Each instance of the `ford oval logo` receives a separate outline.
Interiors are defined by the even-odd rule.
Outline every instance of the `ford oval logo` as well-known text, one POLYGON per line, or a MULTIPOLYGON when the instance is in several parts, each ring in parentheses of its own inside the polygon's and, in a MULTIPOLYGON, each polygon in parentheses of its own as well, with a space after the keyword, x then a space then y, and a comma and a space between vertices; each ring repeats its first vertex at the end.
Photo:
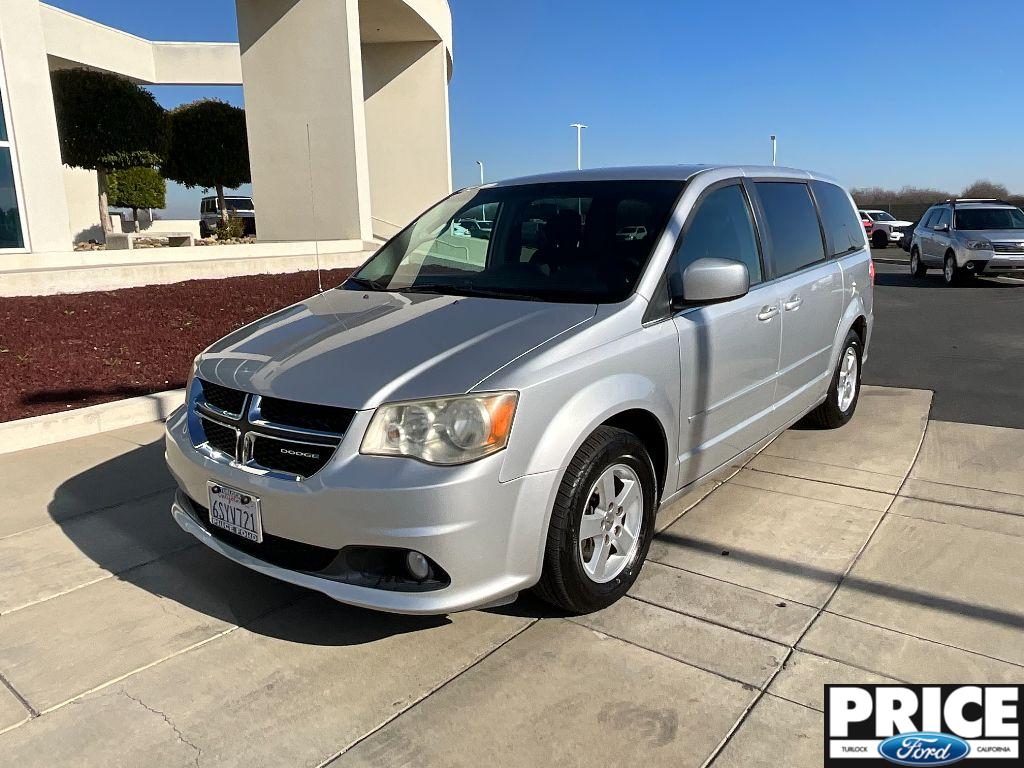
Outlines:
POLYGON ((889 738, 879 744, 878 750, 882 757, 895 764, 906 766, 943 766, 955 763, 965 758, 970 753, 970 745, 964 740, 950 734, 930 732, 900 734, 889 738))

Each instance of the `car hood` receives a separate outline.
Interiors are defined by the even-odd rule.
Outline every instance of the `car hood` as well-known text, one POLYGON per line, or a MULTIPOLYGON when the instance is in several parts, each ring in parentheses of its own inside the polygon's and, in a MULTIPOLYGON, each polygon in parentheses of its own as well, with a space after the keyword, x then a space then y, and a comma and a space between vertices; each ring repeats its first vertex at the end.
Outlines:
POLYGON ((291 400, 358 409, 375 407, 383 402, 464 393, 509 362, 558 335, 594 317, 597 307, 592 304, 559 304, 486 298, 336 289, 319 294, 248 325, 218 341, 200 356, 198 374, 201 378, 230 387, 291 400))
POLYGON ((1016 229, 1018 230, 958 230, 957 234, 965 238, 978 239, 983 239, 995 242, 1005 242, 1024 243, 1024 230, 1016 229))

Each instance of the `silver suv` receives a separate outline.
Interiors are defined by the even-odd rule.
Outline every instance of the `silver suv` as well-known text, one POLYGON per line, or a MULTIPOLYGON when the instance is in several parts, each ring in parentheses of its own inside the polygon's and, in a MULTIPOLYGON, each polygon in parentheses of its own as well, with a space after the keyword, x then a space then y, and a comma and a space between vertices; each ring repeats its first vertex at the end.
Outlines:
POLYGON ((983 199, 951 199, 930 208, 922 218, 913 233, 910 268, 913 275, 923 278, 929 268, 941 268, 946 285, 958 285, 965 277, 1009 275, 1024 276, 1024 212, 1010 203, 998 200, 983 199))
POLYGON ((822 427, 840 427, 854 414, 872 323, 872 268, 863 229, 849 194, 822 176, 782 168, 682 166, 577 172, 534 177, 458 191, 413 221, 343 284, 234 332, 196 357, 186 403, 167 421, 167 461, 179 487, 172 511, 178 524, 212 549, 250 568, 357 605, 408 613, 439 613, 508 602, 526 587, 568 611, 585 612, 609 605, 630 589, 647 554, 658 509, 750 455, 805 415, 822 427), (493 225, 489 234, 453 234, 455 222, 486 219, 493 225))

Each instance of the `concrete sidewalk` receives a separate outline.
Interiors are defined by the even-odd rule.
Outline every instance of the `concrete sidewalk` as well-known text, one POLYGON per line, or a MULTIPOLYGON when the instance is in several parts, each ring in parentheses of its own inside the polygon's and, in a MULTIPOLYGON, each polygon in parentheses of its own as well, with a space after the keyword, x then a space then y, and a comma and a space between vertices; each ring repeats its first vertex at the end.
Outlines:
POLYGON ((819 766, 822 747, 822 685, 826 682, 1021 682, 1024 668, 1024 431, 927 421, 930 395, 920 391, 865 387, 856 420, 837 432, 791 429, 727 482, 693 495, 659 514, 660 532, 633 595, 601 613, 571 619, 555 617, 529 597, 503 609, 432 618, 397 617, 352 609, 260 576, 215 556, 176 528, 168 514, 172 482, 163 467, 159 425, 147 425, 0 457, 0 573, 0 763, 22 766, 184 766, 453 765, 628 764, 684 766, 819 766))

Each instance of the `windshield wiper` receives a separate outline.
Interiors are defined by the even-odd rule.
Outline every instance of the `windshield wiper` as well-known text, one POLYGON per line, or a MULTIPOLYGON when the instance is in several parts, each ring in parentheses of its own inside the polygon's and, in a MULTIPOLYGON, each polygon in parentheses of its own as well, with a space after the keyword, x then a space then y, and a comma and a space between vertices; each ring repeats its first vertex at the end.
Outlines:
POLYGON ((375 291, 387 290, 383 285, 372 279, 350 276, 343 282, 365 288, 375 291))
POLYGON ((531 301, 545 301, 540 298, 532 295, 494 288, 473 286, 457 286, 456 285, 432 284, 419 284, 398 289, 398 292, 415 292, 452 295, 471 297, 481 297, 531 301))

